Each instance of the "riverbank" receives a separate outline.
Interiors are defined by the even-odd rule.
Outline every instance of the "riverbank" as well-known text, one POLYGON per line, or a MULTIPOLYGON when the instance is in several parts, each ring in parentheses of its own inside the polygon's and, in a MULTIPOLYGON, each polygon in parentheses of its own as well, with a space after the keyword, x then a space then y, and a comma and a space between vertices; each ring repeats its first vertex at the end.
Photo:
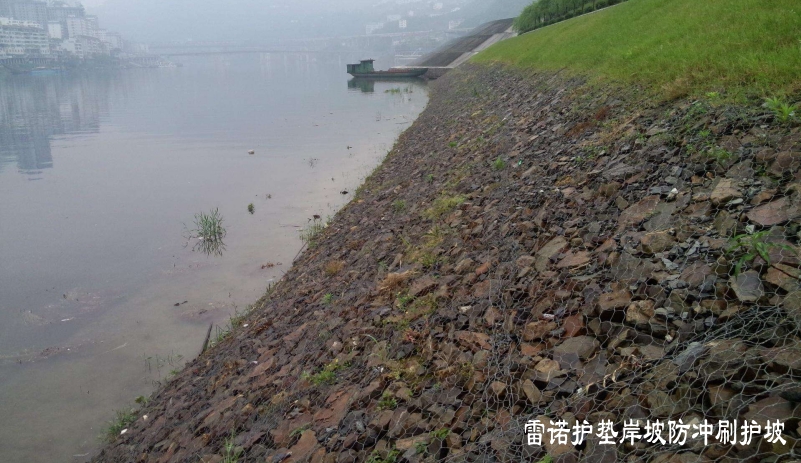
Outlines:
POLYGON ((289 272, 256 305, 249 315, 232 320, 233 329, 114 428, 116 438, 94 461, 373 461, 496 460, 615 461, 618 457, 676 461, 722 458, 740 462, 789 453, 798 443, 801 341, 797 283, 799 210, 800 129, 757 100, 732 105, 715 94, 658 103, 638 88, 601 85, 561 74, 469 65, 453 71, 434 84, 429 105, 349 203, 317 234, 289 272), (679 420, 696 425, 704 419, 782 420, 784 444, 757 437, 748 445, 707 445, 697 436, 675 446, 620 443, 604 446, 594 434, 582 445, 526 445, 525 422, 539 417, 540 421, 611 421, 620 434, 625 420, 679 420))

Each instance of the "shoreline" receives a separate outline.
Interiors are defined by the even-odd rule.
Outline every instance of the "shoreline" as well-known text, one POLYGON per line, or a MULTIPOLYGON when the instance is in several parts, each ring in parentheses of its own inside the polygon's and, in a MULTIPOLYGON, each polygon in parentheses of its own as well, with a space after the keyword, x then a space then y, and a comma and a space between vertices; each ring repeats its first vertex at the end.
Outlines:
MULTIPOLYGON (((792 389, 793 377, 781 379, 782 372, 795 371, 800 329, 787 321, 800 315, 797 300, 785 295, 784 281, 762 264, 738 274, 726 244, 748 226, 761 227, 788 241, 782 226, 801 217, 792 187, 799 178, 799 130, 777 122, 759 106, 686 99, 660 103, 643 99, 636 88, 593 85, 553 73, 526 73, 496 66, 467 65, 434 82, 427 108, 401 136, 390 153, 280 281, 231 332, 159 390, 94 461, 217 461, 231 453, 258 460, 327 462, 469 460, 490 454, 501 461, 538 460, 547 456, 596 461, 633 452, 624 443, 606 447, 593 437, 581 448, 570 445, 525 446, 525 423, 536 418, 622 422, 629 417, 698 420, 695 404, 713 401, 706 414, 727 416, 710 391, 741 396, 737 416, 763 420, 769 407, 790 404, 781 396, 731 389, 726 379, 746 367, 748 359, 772 359, 754 375, 792 389), (783 331, 783 339, 749 340, 755 322, 783 331), (793 214, 776 218, 777 203, 792 206, 793 214), (774 315, 759 317, 760 304, 770 304, 774 315)), ((755 444, 726 450, 734 458, 772 454, 755 444)), ((639 449, 638 457, 673 458, 679 451, 655 446, 639 449)), ((800 263, 787 253, 774 262, 794 268, 800 263)), ((688 450, 694 456, 711 452, 694 440, 688 450)))

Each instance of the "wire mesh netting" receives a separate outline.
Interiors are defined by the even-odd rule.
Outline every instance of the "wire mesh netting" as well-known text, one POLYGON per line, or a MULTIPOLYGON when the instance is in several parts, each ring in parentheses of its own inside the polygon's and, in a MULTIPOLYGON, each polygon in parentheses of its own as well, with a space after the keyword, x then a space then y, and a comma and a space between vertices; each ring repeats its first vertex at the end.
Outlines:
POLYGON ((278 462, 283 461, 368 462, 479 461, 590 462, 791 461, 798 453, 801 388, 799 210, 799 132, 797 126, 779 121, 768 107, 726 104, 716 96, 658 104, 639 99, 637 90, 592 87, 551 74, 519 75, 505 69, 469 67, 453 72, 433 90, 431 104, 349 203, 314 240, 282 281, 210 349, 157 392, 127 431, 103 451, 98 461, 278 462))

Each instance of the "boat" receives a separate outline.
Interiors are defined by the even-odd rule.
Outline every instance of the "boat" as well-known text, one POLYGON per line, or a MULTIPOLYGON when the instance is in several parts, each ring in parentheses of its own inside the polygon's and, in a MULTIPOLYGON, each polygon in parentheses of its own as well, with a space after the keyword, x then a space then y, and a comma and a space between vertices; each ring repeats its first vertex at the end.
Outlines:
POLYGON ((378 71, 374 70, 373 64, 375 60, 371 59, 362 60, 357 64, 347 64, 347 72, 351 75, 358 78, 401 78, 420 77, 429 70, 426 68, 391 68, 385 71, 378 71))

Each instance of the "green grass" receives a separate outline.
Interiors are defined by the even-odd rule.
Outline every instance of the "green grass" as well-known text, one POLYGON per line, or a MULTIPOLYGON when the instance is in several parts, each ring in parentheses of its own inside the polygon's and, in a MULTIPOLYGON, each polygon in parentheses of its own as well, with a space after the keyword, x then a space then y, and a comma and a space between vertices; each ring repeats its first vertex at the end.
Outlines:
POLYGON ((432 206, 424 211, 424 216, 430 219, 437 219, 453 211, 460 205, 465 202, 466 197, 462 195, 456 195, 452 196, 445 194, 443 194, 432 202, 432 206))
POLYGON ((124 429, 125 430, 136 421, 137 417, 136 411, 132 409, 125 410, 117 410, 115 419, 110 422, 106 430, 105 436, 106 442, 114 442, 124 429))
POLYGON ((796 0, 633 0, 602 11, 558 23, 494 45, 474 58, 477 63, 499 62, 528 69, 553 71, 566 69, 575 74, 581 74, 628 83, 640 83, 666 97, 674 97, 725 90, 729 96, 736 94, 765 97, 791 94, 801 89, 801 3, 796 0))
POLYGON ((202 251, 208 255, 216 255, 221 256, 225 246, 223 240, 227 232, 223 225, 223 219, 217 208, 207 213, 202 212, 195 214, 194 221, 195 228, 189 232, 199 240, 193 249, 202 251))

